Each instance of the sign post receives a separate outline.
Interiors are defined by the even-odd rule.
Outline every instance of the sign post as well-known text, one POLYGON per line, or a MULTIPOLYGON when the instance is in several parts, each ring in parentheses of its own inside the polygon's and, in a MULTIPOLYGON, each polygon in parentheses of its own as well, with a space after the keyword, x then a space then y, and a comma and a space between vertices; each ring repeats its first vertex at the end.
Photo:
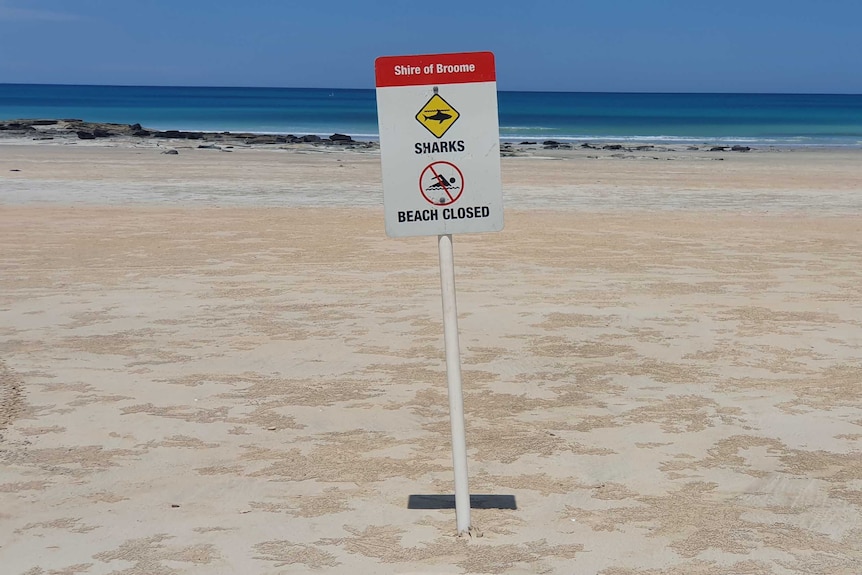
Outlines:
POLYGON ((501 231, 503 224, 495 63, 491 52, 380 57, 375 64, 386 234, 393 237, 438 235, 448 389, 452 442, 457 530, 459 535, 469 533, 471 527, 464 413, 454 271, 453 234, 501 231))

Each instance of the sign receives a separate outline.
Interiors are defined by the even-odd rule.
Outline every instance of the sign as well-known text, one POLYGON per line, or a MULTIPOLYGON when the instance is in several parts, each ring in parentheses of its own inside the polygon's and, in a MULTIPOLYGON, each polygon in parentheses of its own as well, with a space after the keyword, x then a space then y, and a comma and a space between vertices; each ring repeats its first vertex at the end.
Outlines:
POLYGON ((452 106, 436 93, 435 93, 416 116, 416 119, 433 135, 437 138, 441 138, 455 122, 460 115, 452 106))
POLYGON ((503 226, 503 220, 496 82, 494 55, 488 51, 466 53, 380 57, 375 64, 386 233, 392 237, 436 235, 500 231, 503 226))

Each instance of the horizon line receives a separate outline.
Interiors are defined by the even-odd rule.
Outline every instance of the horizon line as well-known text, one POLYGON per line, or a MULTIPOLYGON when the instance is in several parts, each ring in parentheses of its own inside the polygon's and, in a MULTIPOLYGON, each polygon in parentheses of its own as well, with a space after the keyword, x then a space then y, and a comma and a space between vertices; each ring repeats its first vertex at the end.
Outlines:
MULTIPOLYGON (((172 88, 195 89, 250 89, 273 90, 323 90, 340 91, 375 90, 376 87, 363 88, 325 87, 254 86, 240 85, 228 86, 202 85, 158 84, 112 84, 70 83, 16 82, 0 82, 0 86, 50 86, 83 87, 134 88, 172 88)), ((546 93, 608 94, 668 95, 689 95, 693 94, 710 95, 773 95, 806 96, 818 95, 825 96, 862 96, 862 93, 846 92, 771 92, 761 91, 751 92, 729 91, 619 91, 593 90, 532 90, 502 89, 498 87, 497 92, 546 93)))

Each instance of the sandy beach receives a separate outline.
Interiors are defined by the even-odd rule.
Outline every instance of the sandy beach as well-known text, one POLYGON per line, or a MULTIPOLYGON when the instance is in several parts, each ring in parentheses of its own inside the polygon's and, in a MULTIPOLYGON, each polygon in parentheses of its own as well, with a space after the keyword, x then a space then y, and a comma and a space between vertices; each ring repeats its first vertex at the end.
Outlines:
POLYGON ((410 495, 452 495, 453 483, 436 238, 393 239, 384 236, 379 151, 296 145, 202 149, 184 141, 139 145, 120 140, 91 142, 0 141, 0 573, 14 575, 375 573, 669 575, 858 575, 862 568, 862 149, 758 149, 740 152, 665 147, 561 150, 516 145, 502 159, 506 228, 499 233, 454 238, 471 494, 491 496, 471 512, 476 537, 455 537, 455 509, 411 509, 410 495))

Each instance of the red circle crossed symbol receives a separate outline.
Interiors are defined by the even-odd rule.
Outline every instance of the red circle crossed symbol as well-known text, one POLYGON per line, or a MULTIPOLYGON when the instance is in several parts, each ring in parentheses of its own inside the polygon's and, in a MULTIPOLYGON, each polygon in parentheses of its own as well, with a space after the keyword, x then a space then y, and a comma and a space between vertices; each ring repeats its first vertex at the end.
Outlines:
POLYGON ((465 187, 463 175, 458 167, 447 161, 438 161, 430 164, 422 171, 419 180, 419 189, 425 200, 434 205, 443 206, 452 204, 459 199, 465 187))

